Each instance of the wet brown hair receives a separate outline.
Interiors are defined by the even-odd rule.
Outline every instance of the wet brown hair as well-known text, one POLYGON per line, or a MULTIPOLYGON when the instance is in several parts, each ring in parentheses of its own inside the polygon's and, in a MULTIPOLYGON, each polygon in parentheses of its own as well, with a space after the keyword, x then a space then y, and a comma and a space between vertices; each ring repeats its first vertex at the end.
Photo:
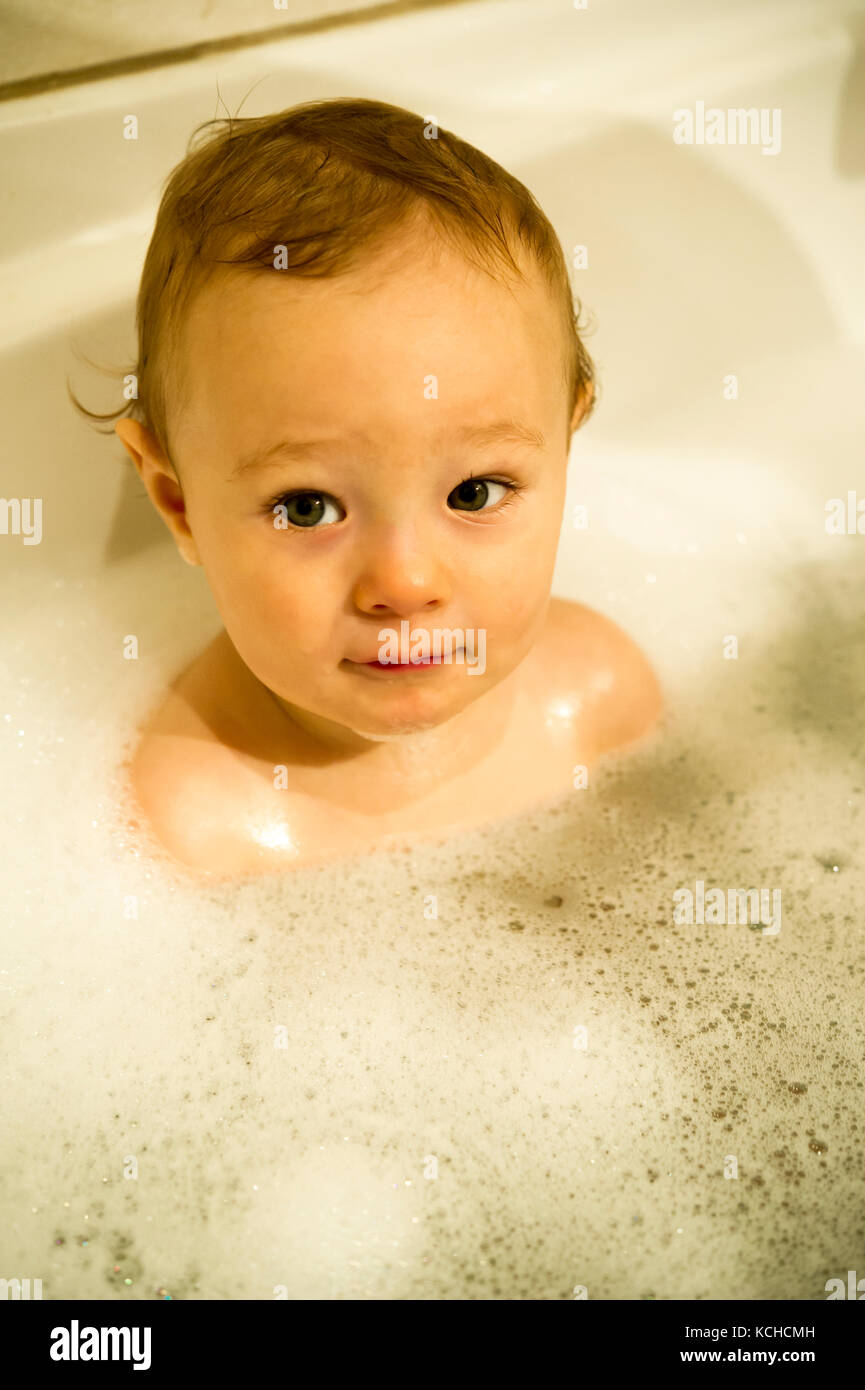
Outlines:
POLYGON ((194 132, 186 157, 174 168, 165 187, 141 276, 136 312, 138 362, 126 371, 136 377, 138 397, 103 415, 88 410, 69 392, 76 409, 94 423, 112 421, 127 415, 149 426, 169 459, 167 380, 170 361, 176 379, 184 313, 192 297, 220 265, 264 273, 325 277, 346 273, 420 214, 473 264, 489 273, 524 278, 525 259, 539 267, 560 309, 564 332, 563 383, 568 399, 568 422, 579 399, 586 401, 583 422, 593 410, 595 390, 594 368, 580 338, 579 303, 576 311, 564 254, 553 227, 528 189, 488 156, 450 132, 409 110, 374 100, 341 98, 305 103, 265 117, 210 120, 194 132))

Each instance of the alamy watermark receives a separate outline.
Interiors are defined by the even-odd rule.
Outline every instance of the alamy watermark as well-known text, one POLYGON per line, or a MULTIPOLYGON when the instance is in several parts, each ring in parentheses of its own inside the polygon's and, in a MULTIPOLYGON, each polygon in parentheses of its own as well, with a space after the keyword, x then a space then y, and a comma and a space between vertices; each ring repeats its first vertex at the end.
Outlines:
POLYGON ((855 490, 847 490, 846 505, 841 497, 828 499, 825 504, 825 530, 827 534, 838 535, 865 535, 865 497, 859 499, 855 490))
POLYGON ((42 1300, 42 1278, 7 1279, 3 1278, 0 1281, 0 1301, 19 1301, 42 1300))
POLYGON ((775 108, 706 108, 704 101, 696 101, 695 109, 677 108, 673 113, 673 139, 676 144, 761 145, 763 155, 777 155, 781 149, 781 108, 775 108))
POLYGON ((42 538, 42 498, 0 498, 0 535, 14 535, 23 537, 23 545, 38 545, 42 538))
POLYGON ((740 922, 762 927, 762 935, 777 935, 781 926, 781 889, 731 889, 711 888, 706 892, 704 880, 695 880, 695 892, 688 888, 674 890, 673 897, 675 904, 673 919, 676 924, 722 925, 740 922))
POLYGON ((823 1287, 828 1296, 827 1301, 838 1300, 865 1301, 865 1278, 857 1278, 856 1270, 848 1270, 846 1283, 841 1277, 830 1278, 823 1287))
POLYGON ((53 1361, 124 1361, 133 1363, 133 1370, 148 1370, 151 1365, 151 1327, 112 1327, 80 1326, 78 1319, 73 1319, 69 1327, 59 1325, 52 1329, 49 1356, 53 1361))
POLYGON ((380 629, 378 639, 381 644, 377 660, 383 664, 421 664, 435 662, 465 664, 469 674, 482 674, 485 670, 486 630, 434 628, 431 633, 419 630, 411 637, 409 620, 401 620, 399 633, 393 628, 380 629))

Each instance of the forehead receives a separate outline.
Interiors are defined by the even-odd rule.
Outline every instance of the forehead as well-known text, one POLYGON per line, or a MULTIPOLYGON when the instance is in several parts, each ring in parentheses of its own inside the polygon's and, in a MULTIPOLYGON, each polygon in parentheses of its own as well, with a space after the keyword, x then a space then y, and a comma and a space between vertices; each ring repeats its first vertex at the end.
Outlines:
POLYGON ((561 411, 564 388, 562 370, 563 337, 558 310, 539 271, 530 266, 523 281, 491 276, 439 241, 405 242, 339 277, 308 279, 271 272, 225 269, 213 277, 193 300, 184 330, 183 365, 187 388, 184 419, 198 431, 216 423, 228 446, 242 449, 249 444, 250 411, 262 435, 302 420, 313 428, 341 426, 372 434, 451 422, 484 408, 507 404, 510 414, 534 415, 541 430, 561 411))

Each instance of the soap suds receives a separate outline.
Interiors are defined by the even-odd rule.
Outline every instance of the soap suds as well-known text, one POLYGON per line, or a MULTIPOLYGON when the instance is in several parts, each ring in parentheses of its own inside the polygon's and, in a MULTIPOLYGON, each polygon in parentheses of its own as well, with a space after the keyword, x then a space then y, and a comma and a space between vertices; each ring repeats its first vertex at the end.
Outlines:
MULTIPOLYGON (((7 593, 0 726, 4 868, 2 1000, 6 1123, 0 1143, 1 1275, 42 1279, 44 1298, 97 1298, 570 1299, 579 1285, 594 1299, 825 1299, 824 1282, 861 1266, 865 1237, 863 1202, 863 693, 865 618, 863 564, 855 545, 786 574, 736 661, 720 660, 720 639, 752 606, 742 578, 694 623, 675 623, 672 586, 655 600, 666 639, 644 642, 665 683, 669 711, 653 741, 592 771, 589 787, 536 812, 435 844, 206 887, 136 846, 126 827, 120 766, 141 716, 216 625, 172 556, 139 556, 102 577, 50 580, 25 565, 7 593), (784 920, 775 937, 752 925, 675 925, 673 893, 700 880, 708 887, 781 888, 784 920), (123 637, 138 635, 139 661, 122 660, 123 637)), ((609 557, 609 575, 591 570, 598 596, 614 572, 624 588, 620 555, 609 557)))

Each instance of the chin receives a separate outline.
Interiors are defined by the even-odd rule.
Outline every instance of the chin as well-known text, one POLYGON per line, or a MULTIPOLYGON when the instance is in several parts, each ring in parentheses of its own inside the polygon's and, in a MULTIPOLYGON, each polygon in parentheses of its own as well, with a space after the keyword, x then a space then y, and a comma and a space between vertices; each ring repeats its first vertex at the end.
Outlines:
POLYGON ((343 721, 354 733, 369 740, 380 742, 395 741, 407 735, 430 731, 444 724, 459 712, 460 707, 456 709, 443 707, 439 710, 424 712, 383 713, 364 715, 354 711, 343 721))

